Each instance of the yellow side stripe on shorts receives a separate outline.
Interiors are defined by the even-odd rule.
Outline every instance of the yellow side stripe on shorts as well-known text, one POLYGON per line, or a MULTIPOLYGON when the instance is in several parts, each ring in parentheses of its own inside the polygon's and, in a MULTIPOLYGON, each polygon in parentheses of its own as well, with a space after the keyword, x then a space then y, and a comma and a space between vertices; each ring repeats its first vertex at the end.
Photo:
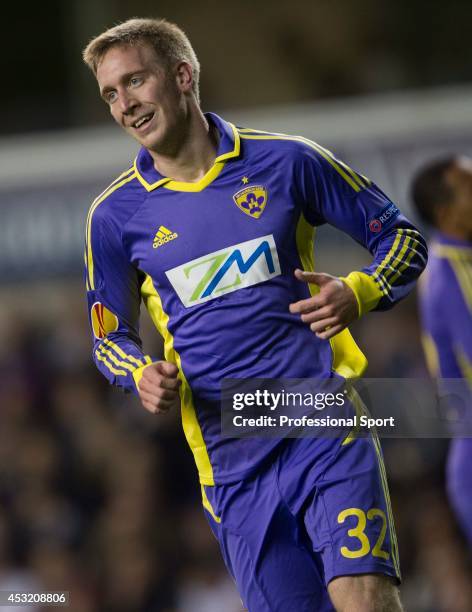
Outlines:
POLYGON ((342 446, 347 445, 357 439, 360 428, 360 417, 363 413, 362 407, 362 403, 357 393, 351 388, 349 388, 347 396, 352 403, 354 407, 357 419, 357 424, 349 433, 343 441, 342 446))
POLYGON ((113 374, 125 376, 127 375, 127 372, 124 370, 117 369, 107 360, 105 356, 101 355, 97 350, 95 353, 98 360, 103 362, 106 366, 113 374))
POLYGON ((206 494, 205 487, 205 485, 201 484, 202 498, 202 502, 205 509, 209 512, 212 517, 217 523, 221 523, 221 518, 216 515, 206 494))
MULTIPOLYGON (((398 548, 398 544, 395 529, 386 472, 381 449, 380 443, 376 429, 374 427, 371 431, 371 435, 377 458, 382 488, 386 504, 388 519, 388 523, 392 553, 392 558, 396 572, 399 578, 401 577, 398 548)), ((370 416, 369 411, 355 389, 350 387, 348 397, 355 407, 356 413, 370 416)), ((353 435, 352 439, 347 439, 341 444, 346 445, 357 437, 357 432, 352 431, 353 435)))
POLYGON ((378 461, 382 485, 387 508, 389 530, 392 550, 392 557, 396 572, 399 578, 401 577, 397 538, 394 523, 393 514, 388 486, 387 477, 378 435, 374 428, 372 431, 372 438, 376 452, 378 461))

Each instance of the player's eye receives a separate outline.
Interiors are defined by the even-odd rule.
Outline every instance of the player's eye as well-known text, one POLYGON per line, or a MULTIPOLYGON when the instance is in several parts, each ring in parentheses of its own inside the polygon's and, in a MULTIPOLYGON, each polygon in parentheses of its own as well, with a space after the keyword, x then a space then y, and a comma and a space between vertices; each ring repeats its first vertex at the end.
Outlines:
POLYGON ((115 91, 111 91, 107 93, 105 97, 107 102, 110 104, 112 104, 117 98, 117 92, 115 91))
POLYGON ((140 85, 141 84, 143 80, 142 77, 135 76, 137 77, 132 77, 130 80, 130 84, 132 87, 136 87, 140 85))

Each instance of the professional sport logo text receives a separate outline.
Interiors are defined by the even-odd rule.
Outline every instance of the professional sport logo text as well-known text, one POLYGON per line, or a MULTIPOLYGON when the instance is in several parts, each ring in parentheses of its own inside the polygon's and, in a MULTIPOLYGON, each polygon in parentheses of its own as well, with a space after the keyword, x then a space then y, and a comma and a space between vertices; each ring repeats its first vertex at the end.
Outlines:
POLYGON ((167 277, 184 305, 188 307, 208 301, 228 293, 266 281, 281 274, 281 270, 274 239, 272 235, 262 237, 247 241, 209 254, 191 261, 166 272, 167 277))
POLYGON ((382 230, 383 226, 387 224, 398 215, 400 211, 395 204, 391 203, 384 207, 378 216, 370 221, 368 225, 371 232, 376 233, 380 232, 382 230))

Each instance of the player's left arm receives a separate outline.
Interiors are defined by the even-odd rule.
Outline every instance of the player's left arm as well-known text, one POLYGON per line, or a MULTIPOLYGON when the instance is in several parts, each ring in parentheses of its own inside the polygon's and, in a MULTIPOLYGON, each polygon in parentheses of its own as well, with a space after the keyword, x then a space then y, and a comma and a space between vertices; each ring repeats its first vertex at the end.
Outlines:
POLYGON ((301 313, 302 317, 321 338, 327 339, 337 334, 356 318, 372 310, 387 310, 409 293, 426 264, 427 258, 426 242, 416 228, 401 213, 398 208, 377 186, 317 145, 317 149, 307 146, 298 170, 303 213, 307 221, 314 226, 328 223, 345 232, 370 251, 373 257, 371 264, 342 278, 321 274, 303 277, 296 271, 297 278, 319 285, 319 294, 291 305, 291 311, 301 313))

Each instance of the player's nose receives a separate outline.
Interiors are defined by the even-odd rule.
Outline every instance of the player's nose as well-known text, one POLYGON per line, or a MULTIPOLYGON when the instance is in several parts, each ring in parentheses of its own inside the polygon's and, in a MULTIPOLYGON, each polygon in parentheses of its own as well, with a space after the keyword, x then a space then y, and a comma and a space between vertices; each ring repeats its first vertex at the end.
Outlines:
POLYGON ((138 107, 138 101, 132 96, 125 92, 123 92, 119 97, 119 106, 122 113, 127 115, 132 114, 133 110, 138 107))

